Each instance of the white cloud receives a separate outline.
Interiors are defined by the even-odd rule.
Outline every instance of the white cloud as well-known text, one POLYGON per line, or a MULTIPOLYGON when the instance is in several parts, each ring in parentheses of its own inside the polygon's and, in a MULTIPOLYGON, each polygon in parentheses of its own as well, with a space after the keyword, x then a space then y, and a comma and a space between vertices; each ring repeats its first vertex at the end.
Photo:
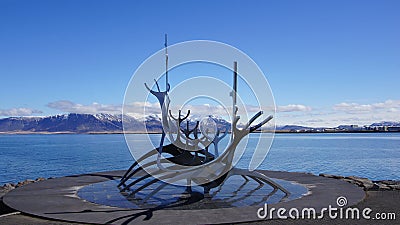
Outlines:
MULTIPOLYGON (((349 124, 368 125, 374 122, 389 121, 399 121, 400 104, 400 100, 387 100, 387 101, 368 104, 350 103, 341 103, 328 107, 322 108, 314 107, 298 104, 292 104, 281 106, 277 106, 276 123, 279 125, 293 124, 317 127, 324 126, 331 127, 343 124, 349 124)), ((63 100, 49 103, 48 107, 59 110, 63 112, 84 113, 88 113, 93 114, 100 113, 121 114, 122 105, 93 103, 86 105, 63 100)), ((228 120, 231 118, 227 114, 232 112, 232 106, 225 108, 219 105, 207 104, 202 105, 187 105, 182 108, 182 114, 186 115, 187 110, 190 109, 192 118, 196 118, 200 116, 212 115, 221 116, 228 120)), ((124 106, 124 113, 139 119, 143 118, 149 115, 157 115, 161 117, 161 110, 158 102, 133 102, 124 106)), ((260 107, 251 105, 245 105, 249 117, 260 110, 260 107)), ((171 105, 172 114, 176 117, 181 106, 175 105, 171 105)), ((240 108, 238 113, 242 116, 242 121, 249 119, 242 115, 245 110, 240 108)), ((267 113, 273 110, 264 106, 263 110, 267 113)), ((19 113, 25 115, 33 113, 29 111, 25 113, 19 113)), ((13 113, 14 116, 18 113, 13 113)))
MULTIPOLYGON (((122 105, 117 105, 94 103, 85 105, 76 103, 66 100, 62 100, 58 101, 47 103, 48 107, 67 113, 85 113, 94 114, 98 113, 121 114, 122 112, 122 105)), ((226 108, 220 105, 206 104, 201 105, 186 105, 183 107, 180 105, 171 105, 170 108, 173 114, 177 114, 179 109, 182 109, 182 113, 186 113, 189 108, 191 111, 191 116, 210 115, 226 116, 233 111, 231 105, 226 108)), ((151 114, 161 115, 160 107, 158 102, 150 103, 152 102, 133 102, 125 105, 124 108, 124 113, 137 118, 141 118, 146 117, 142 114, 150 115, 151 114)), ((297 104, 292 104, 284 106, 277 106, 277 112, 304 112, 311 111, 311 107, 297 104)), ((271 107, 262 107, 250 105, 245 105, 245 109, 239 108, 238 114, 242 114, 246 111, 251 115, 261 110, 266 112, 273 111, 271 107)))
POLYGON ((374 103, 370 104, 347 103, 342 103, 334 105, 333 108, 336 111, 342 111, 346 113, 354 114, 361 113, 369 113, 382 111, 393 112, 397 112, 400 108, 400 100, 387 100, 383 102, 374 103))
POLYGON ((9 109, 0 109, 0 116, 30 116, 34 114, 41 114, 42 112, 42 111, 34 109, 28 108, 13 108, 9 109))
MULTIPOLYGON (((65 113, 71 113, 94 114, 101 113, 114 114, 122 114, 123 107, 122 104, 103 104, 95 102, 88 104, 81 104, 66 100, 61 100, 59 101, 51 102, 46 105, 50 108, 55 109, 65 113)), ((137 118, 144 118, 143 111, 145 109, 146 115, 155 114, 160 114, 161 112, 159 105, 159 103, 141 102, 133 102, 125 105, 124 109, 124 113, 137 118)))
POLYGON ((317 123, 324 122, 324 120, 320 119, 309 119, 311 120, 307 120, 304 122, 311 123, 317 123))
POLYGON ((302 112, 311 111, 312 109, 311 107, 299 104, 288 104, 290 105, 282 106, 277 106, 277 112, 302 112))
MULTIPOLYGON (((191 110, 190 117, 197 117, 209 115, 220 115, 222 116, 227 114, 226 110, 231 110, 231 106, 229 109, 226 109, 221 106, 217 105, 204 104, 202 105, 186 105, 183 107, 180 105, 171 105, 170 107, 171 113, 175 116, 177 116, 179 110, 182 110, 182 115, 186 115, 187 110, 191 110)), ((132 116, 136 118, 143 118, 145 115, 154 114, 161 116, 161 110, 158 102, 154 103, 146 102, 135 102, 125 105, 124 110, 124 114, 132 116)), ((227 111, 230 112, 232 111, 227 111)))
POLYGON ((337 111, 343 111, 349 113, 369 112, 373 109, 372 105, 368 104, 349 103, 348 103, 341 103, 333 106, 333 109, 337 111))
POLYGON ((352 103, 344 102, 325 108, 313 108, 312 112, 303 113, 303 114, 277 113, 277 124, 281 125, 290 124, 304 125, 307 126, 318 127, 322 126, 333 127, 344 124, 370 125, 375 122, 388 121, 400 121, 400 100, 387 100, 385 101, 366 104, 351 102, 352 103))
POLYGON ((120 114, 121 112, 121 105, 114 105, 100 104, 95 102, 91 104, 87 105, 79 104, 66 100, 59 100, 61 101, 51 102, 46 105, 50 108, 55 109, 56 109, 63 112, 72 113, 86 113, 90 114, 103 113, 116 114, 120 114))

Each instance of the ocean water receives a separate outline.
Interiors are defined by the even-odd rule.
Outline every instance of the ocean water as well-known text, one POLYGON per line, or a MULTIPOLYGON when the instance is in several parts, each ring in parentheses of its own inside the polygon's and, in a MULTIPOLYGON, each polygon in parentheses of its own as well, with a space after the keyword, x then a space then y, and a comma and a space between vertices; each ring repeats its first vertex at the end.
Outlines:
MULTIPOLYGON (((352 175, 370 178, 374 180, 387 179, 395 179, 400 180, 400 133, 359 133, 351 134, 336 133, 332 134, 276 134, 271 148, 266 158, 258 169, 262 169, 318 173, 327 173, 347 176, 352 175)), ((113 170, 127 169, 134 161, 125 142, 124 136, 120 134, 95 135, 77 134, 65 134, 43 135, 37 134, 33 135, 0 135, 0 184, 11 182, 16 182, 26 179, 34 179, 38 177, 55 177, 85 173, 113 170)), ((236 167, 247 168, 251 155, 245 153, 236 167)), ((251 134, 248 148, 253 148, 252 138, 260 134, 251 134)), ((153 134, 150 139, 158 140, 159 135, 153 134)))

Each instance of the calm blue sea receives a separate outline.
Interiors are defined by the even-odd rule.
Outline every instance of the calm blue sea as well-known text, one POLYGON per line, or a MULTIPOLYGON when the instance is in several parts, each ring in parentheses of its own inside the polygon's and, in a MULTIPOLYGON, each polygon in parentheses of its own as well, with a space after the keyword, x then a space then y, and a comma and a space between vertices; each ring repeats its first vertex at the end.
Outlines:
MULTIPOLYGON (((400 133, 377 133, 355 134, 277 134, 266 159, 259 168, 263 169, 308 172, 317 174, 326 173, 341 175, 353 175, 365 177, 372 179, 395 179, 400 180, 400 133)), ((36 135, 0 135, 0 184, 28 179, 34 179, 38 177, 56 177, 77 174, 111 170, 127 169, 133 161, 132 157, 125 142, 124 136, 120 134, 98 135, 68 134, 44 135, 34 134, 36 135)), ((247 167, 250 156, 244 155, 237 167, 247 167)), ((153 135, 152 138, 158 139, 159 135, 153 135)))

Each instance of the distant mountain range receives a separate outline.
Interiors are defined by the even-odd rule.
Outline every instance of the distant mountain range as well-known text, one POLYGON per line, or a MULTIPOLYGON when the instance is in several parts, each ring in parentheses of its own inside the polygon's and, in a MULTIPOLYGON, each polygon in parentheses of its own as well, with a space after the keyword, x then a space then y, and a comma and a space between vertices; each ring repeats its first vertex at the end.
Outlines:
MULTIPOLYGON (((98 114, 93 115, 89 114, 79 114, 71 113, 71 114, 42 117, 13 117, 0 119, 0 132, 66 132, 77 133, 100 132, 122 132, 122 115, 98 114)), ((144 131, 145 124, 133 118, 126 124, 130 127, 134 127, 138 131, 144 131)))
MULTIPOLYGON (((123 131, 123 119, 122 115, 101 114, 82 114, 70 113, 70 114, 50 116, 46 117, 12 117, 0 119, 0 132, 9 133, 32 133, 36 132, 49 133, 115 133, 123 131)), ((162 126, 160 118, 156 114, 142 119, 137 119, 133 117, 125 116, 124 120, 125 131, 141 133, 146 132, 161 132, 162 126)), ((279 126, 275 129, 279 131, 308 130, 316 128, 293 125, 286 125, 284 126, 279 126)), ((400 122, 382 122, 380 123, 374 123, 370 125, 371 127, 388 126, 400 126, 400 122)), ((226 127, 230 128, 230 123, 222 118, 215 118, 219 127, 226 127)), ((196 123, 192 120, 190 123, 191 127, 196 123)))
MULTIPOLYGON (((148 116, 143 119, 137 119, 133 117, 119 115, 103 114, 82 114, 70 113, 70 114, 50 116, 46 117, 12 117, 0 119, 0 132, 27 133, 35 132, 52 133, 111 133, 122 132, 124 127, 125 131, 141 133, 146 132, 155 132, 153 133, 161 132, 162 127, 161 120, 157 115, 148 116), (122 122, 124 118, 124 123, 122 122)), ((230 127, 230 123, 220 118, 215 118, 219 127, 227 125, 230 127)), ((190 120, 190 125, 193 126, 195 122, 190 120)))

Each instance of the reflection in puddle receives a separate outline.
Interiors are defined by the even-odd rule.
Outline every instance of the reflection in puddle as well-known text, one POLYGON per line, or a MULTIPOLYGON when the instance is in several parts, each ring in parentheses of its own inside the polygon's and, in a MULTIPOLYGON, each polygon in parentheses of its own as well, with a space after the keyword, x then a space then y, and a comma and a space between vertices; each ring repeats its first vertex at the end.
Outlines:
MULTIPOLYGON (((287 199, 283 199, 285 195, 281 190, 275 192, 271 186, 267 185, 260 186, 257 182, 251 180, 247 182, 240 176, 232 176, 225 183, 217 188, 211 189, 211 198, 204 198, 203 192, 203 188, 199 186, 192 186, 192 194, 190 195, 185 193, 185 187, 181 186, 168 185, 166 186, 145 202, 142 201, 145 197, 160 185, 162 180, 137 193, 133 196, 129 196, 129 192, 121 192, 117 187, 119 180, 114 180, 102 182, 89 185, 82 188, 77 193, 80 198, 98 204, 123 208, 142 209, 156 208, 173 209, 205 209, 254 206, 262 205, 265 203, 272 204, 281 201, 289 201, 295 199, 300 198, 308 193, 308 189, 302 185, 279 179, 272 179, 288 190, 291 194, 287 199)), ((131 187, 132 190, 149 181, 146 179, 131 187)))

